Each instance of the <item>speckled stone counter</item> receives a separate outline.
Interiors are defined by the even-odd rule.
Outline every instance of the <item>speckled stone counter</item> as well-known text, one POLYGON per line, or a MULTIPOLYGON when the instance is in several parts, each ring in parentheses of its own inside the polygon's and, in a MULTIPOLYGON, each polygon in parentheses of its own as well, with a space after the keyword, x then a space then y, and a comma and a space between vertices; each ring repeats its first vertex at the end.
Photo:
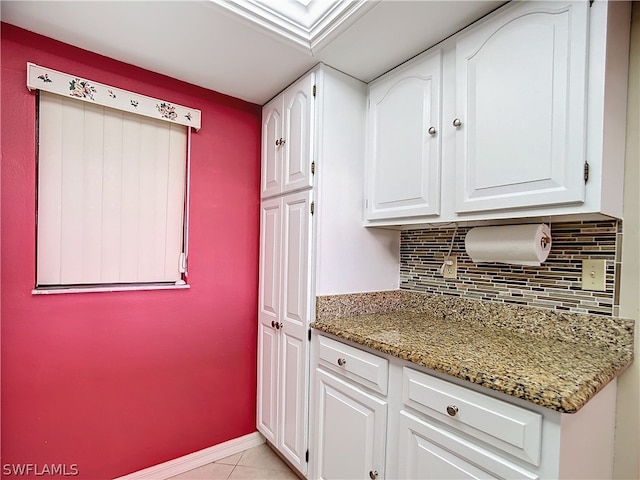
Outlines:
POLYGON ((603 316, 567 313, 530 307, 481 301, 448 296, 399 291, 318 297, 316 303, 316 321, 311 324, 313 328, 411 362, 560 412, 574 413, 629 365, 633 358, 633 321, 603 316))

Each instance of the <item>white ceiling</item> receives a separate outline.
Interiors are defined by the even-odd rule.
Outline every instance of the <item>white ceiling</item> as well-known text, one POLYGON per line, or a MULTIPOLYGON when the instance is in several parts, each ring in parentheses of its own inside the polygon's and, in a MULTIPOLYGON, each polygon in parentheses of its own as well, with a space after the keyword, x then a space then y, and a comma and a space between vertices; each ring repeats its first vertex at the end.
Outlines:
POLYGON ((262 105, 319 61, 367 82, 431 46, 501 5, 505 1, 347 0, 287 0, 77 1, 20 1, 2 0, 0 4, 2 21, 112 58, 254 103, 262 105), (296 8, 314 8, 322 15, 331 9, 317 7, 335 3, 342 9, 336 20, 326 20, 325 25, 309 26, 309 18, 303 17, 303 30, 255 17, 255 4, 264 9, 272 6, 277 18, 280 2, 296 2, 296 8))

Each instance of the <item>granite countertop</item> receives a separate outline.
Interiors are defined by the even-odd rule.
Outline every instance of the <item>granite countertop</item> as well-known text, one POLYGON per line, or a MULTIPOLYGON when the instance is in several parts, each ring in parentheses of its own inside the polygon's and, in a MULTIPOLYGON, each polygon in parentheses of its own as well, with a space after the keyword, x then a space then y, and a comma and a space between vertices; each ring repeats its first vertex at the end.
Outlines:
POLYGON ((565 313, 545 309, 402 291, 369 294, 340 295, 317 298, 317 313, 313 328, 440 372, 564 413, 575 413, 633 361, 633 321, 598 315, 565 313))

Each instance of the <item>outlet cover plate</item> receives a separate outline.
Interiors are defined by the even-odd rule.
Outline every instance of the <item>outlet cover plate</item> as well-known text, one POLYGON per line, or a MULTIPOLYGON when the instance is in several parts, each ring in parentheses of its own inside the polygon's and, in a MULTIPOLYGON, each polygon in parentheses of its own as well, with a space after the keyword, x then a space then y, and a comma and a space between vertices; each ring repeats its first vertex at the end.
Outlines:
POLYGON ((582 289, 592 291, 606 291, 606 261, 601 259, 584 259, 582 262, 582 289))
POLYGON ((457 278, 457 258, 455 255, 451 255, 444 261, 452 263, 450 264, 445 263, 443 273, 443 277, 446 278, 453 279, 457 278))

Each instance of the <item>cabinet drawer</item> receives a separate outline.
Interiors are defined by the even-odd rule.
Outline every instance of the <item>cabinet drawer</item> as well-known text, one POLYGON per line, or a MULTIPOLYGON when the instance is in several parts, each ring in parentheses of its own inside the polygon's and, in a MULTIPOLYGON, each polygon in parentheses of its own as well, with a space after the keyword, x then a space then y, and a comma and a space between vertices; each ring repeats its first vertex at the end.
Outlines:
POLYGON ((318 336, 318 351, 319 364, 347 378, 384 395, 388 393, 388 361, 385 359, 351 346, 342 343, 323 336, 318 336))
POLYGON ((403 400, 404 404, 503 451, 538 466, 540 461, 542 418, 540 414, 525 409, 466 388, 447 382, 415 370, 405 367, 403 375, 403 400))

